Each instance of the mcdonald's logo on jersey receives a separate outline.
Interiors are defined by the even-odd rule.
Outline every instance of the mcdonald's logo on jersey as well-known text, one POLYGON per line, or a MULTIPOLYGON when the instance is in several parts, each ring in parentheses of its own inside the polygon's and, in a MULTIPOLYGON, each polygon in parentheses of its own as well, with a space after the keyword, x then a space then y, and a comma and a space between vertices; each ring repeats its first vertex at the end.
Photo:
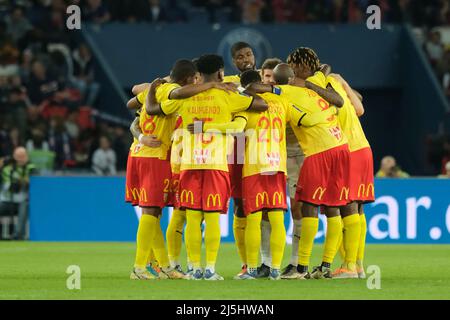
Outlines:
POLYGON ((183 190, 181 194, 180 199, 181 203, 191 202, 190 203, 192 206, 194 203, 194 196, 192 191, 184 190, 183 190))
POLYGON ((284 194, 281 192, 275 192, 273 195, 272 200, 272 204, 273 206, 278 205, 282 205, 284 200, 284 194))
POLYGON ((323 200, 322 199, 326 191, 326 188, 318 187, 315 191, 312 198, 315 200, 316 200, 317 196, 319 200, 323 200))
POLYGON ((147 202, 147 194, 145 189, 143 188, 137 189, 139 188, 132 188, 131 191, 133 199, 133 200, 137 201, 136 200, 142 201, 140 200, 147 202))
POLYGON ((371 183, 367 185, 366 196, 367 198, 369 195, 373 196, 375 195, 374 191, 374 187, 373 183, 371 183))
POLYGON ((374 195, 374 185, 371 183, 367 185, 367 189, 365 184, 360 184, 360 186, 358 188, 358 197, 369 197, 369 195, 375 196, 374 195))
POLYGON ((259 207, 261 203, 262 204, 269 204, 269 196, 267 192, 261 192, 263 193, 258 193, 256 197, 256 207, 259 207))
POLYGON ((346 187, 344 187, 341 189, 340 200, 341 200, 345 199, 346 201, 349 197, 349 193, 350 189, 346 187))
POLYGON ((222 205, 221 202, 221 198, 219 194, 209 194, 207 200, 207 206, 208 208, 217 206, 217 203, 220 207, 222 205), (212 202, 212 207, 211 205, 211 200, 212 202))

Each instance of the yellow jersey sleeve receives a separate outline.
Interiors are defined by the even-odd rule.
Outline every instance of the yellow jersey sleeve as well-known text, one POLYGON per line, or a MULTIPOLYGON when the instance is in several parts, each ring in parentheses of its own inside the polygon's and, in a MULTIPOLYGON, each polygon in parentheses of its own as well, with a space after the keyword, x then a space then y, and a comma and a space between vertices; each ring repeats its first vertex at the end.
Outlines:
POLYGON ((308 81, 320 87, 325 88, 327 87, 328 83, 327 77, 325 76, 323 72, 319 71, 314 74, 315 75, 306 79, 306 81, 308 81))
POLYGON ((288 110, 287 114, 290 121, 294 126, 300 126, 301 124, 301 120, 306 116, 306 112, 305 112, 295 105, 293 104, 291 104, 288 110))
POLYGON ((249 116, 249 112, 245 111, 241 112, 239 112, 235 114, 234 113, 233 120, 237 118, 241 118, 246 119, 244 120, 248 122, 249 116))
POLYGON ((183 100, 165 100, 160 104, 162 112, 165 114, 163 115, 170 115, 178 112, 179 108, 183 105, 183 100))
POLYGON ((233 93, 228 93, 223 91, 223 95, 227 95, 228 104, 230 113, 236 113, 248 110, 251 105, 252 105, 253 101, 253 97, 248 96, 248 95, 236 93, 232 92, 233 93))
POLYGON ((238 75, 232 75, 230 76, 225 76, 223 80, 223 82, 230 82, 235 83, 240 85, 240 76, 238 75))
POLYGON ((144 105, 145 101, 146 98, 149 92, 149 89, 147 89, 143 91, 136 96, 137 101, 142 105, 144 105))
POLYGON ((181 86, 175 83, 165 83, 158 87, 156 91, 156 98, 159 103, 163 102, 167 100, 169 100, 170 93, 175 89, 179 88, 181 86))

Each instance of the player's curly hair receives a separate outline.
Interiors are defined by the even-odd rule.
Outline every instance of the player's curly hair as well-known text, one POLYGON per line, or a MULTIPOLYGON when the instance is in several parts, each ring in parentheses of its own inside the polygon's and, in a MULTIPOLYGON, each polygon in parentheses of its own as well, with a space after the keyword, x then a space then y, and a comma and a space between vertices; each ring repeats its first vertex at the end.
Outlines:
POLYGON ((224 61, 222 57, 218 55, 214 54, 206 54, 201 56, 200 56, 197 61, 197 70, 202 74, 210 75, 224 68, 224 61))
POLYGON ((314 72, 318 70, 320 66, 320 61, 317 55, 313 49, 305 47, 300 47, 296 49, 288 56, 287 61, 288 64, 302 65, 308 67, 314 72))
POLYGON ((241 75, 240 79, 242 87, 244 87, 244 88, 249 84, 256 82, 261 82, 262 80, 260 75, 258 71, 254 70, 248 70, 244 72, 241 75))

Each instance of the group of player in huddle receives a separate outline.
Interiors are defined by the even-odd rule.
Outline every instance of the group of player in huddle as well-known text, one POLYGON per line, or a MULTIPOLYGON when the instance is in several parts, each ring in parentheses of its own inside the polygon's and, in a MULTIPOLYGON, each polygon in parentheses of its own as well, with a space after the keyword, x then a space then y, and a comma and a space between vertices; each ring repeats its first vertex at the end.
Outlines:
POLYGON ((220 214, 227 214, 230 197, 234 200, 233 232, 242 267, 234 279, 250 280, 259 278, 282 279, 365 278, 363 263, 366 229, 363 204, 374 201, 372 153, 358 118, 364 113, 361 96, 340 75, 330 73, 329 65, 322 65, 313 49, 302 47, 295 49, 284 64, 280 59, 268 59, 257 72, 253 50, 247 43, 238 42, 231 49, 234 64, 240 73, 233 76, 224 76, 224 61, 219 55, 207 54, 193 60, 177 60, 168 77, 132 87, 134 96, 128 103, 128 108, 137 110, 131 130, 135 138, 130 150, 127 166, 126 201, 142 208, 137 235, 136 259, 130 278, 137 280, 163 279, 224 280, 215 269, 220 243, 220 214), (310 258, 319 223, 318 212, 327 216, 327 227, 321 265, 309 270, 310 258), (286 242, 284 220, 289 196, 294 224, 290 265, 280 270, 286 242), (166 234, 167 250, 159 219, 165 206, 173 206, 173 211, 166 234), (187 273, 181 268, 180 255, 185 224, 185 241, 188 260, 187 273), (330 266, 339 250, 343 259, 341 267, 333 272, 330 266), (202 230, 205 234, 206 266, 201 265, 202 230), (261 266, 258 260, 261 252, 261 266))

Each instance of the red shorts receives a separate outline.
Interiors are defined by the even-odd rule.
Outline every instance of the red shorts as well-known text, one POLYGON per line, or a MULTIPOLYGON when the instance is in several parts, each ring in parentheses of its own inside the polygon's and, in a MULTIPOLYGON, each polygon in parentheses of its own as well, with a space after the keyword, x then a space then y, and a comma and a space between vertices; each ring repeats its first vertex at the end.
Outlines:
POLYGON ((127 165, 126 190, 126 201, 136 206, 144 207, 156 207, 163 208, 168 205, 171 177, 171 171, 170 162, 166 160, 160 160, 156 158, 133 157, 129 157, 127 165))
POLYGON ((374 202, 375 198, 374 185, 374 175, 373 158, 372 151, 370 147, 362 149, 350 153, 350 161, 351 165, 350 178, 350 200, 355 201, 367 203, 374 202))
POLYGON ((242 194, 242 172, 243 166, 245 159, 245 134, 237 134, 234 138, 233 154, 228 155, 228 167, 230 176, 231 186, 231 197, 235 199, 241 199, 243 195, 242 194))
POLYGON ((130 203, 134 206, 138 206, 139 202, 138 200, 132 197, 132 193, 129 191, 135 188, 138 188, 139 184, 139 177, 137 173, 136 166, 136 162, 137 162, 135 157, 131 157, 129 153, 127 161, 126 178, 126 194, 125 201, 130 203))
POLYGON ((349 183, 350 161, 350 153, 347 144, 304 158, 305 160, 301 171, 297 185, 296 196, 295 200, 320 206, 321 205, 332 207, 344 206, 349 203, 350 193, 349 183))
POLYGON ((216 170, 186 170, 181 172, 180 177, 180 207, 187 209, 198 210, 206 212, 220 212, 224 214, 228 213, 228 209, 230 196, 230 180, 228 172, 216 170))
POLYGON ((170 193, 169 198, 169 203, 175 208, 179 208, 180 206, 179 187, 180 189, 180 174, 172 174, 171 185, 170 193))
POLYGON ((243 181, 243 197, 244 211, 246 215, 265 209, 280 209, 285 210, 287 209, 286 196, 286 176, 284 172, 279 172, 273 175, 261 175, 259 174, 245 177, 243 181))
POLYGON ((235 199, 241 199, 243 195, 242 190, 242 186, 243 180, 242 176, 243 164, 229 164, 228 166, 231 185, 231 197, 235 199))

